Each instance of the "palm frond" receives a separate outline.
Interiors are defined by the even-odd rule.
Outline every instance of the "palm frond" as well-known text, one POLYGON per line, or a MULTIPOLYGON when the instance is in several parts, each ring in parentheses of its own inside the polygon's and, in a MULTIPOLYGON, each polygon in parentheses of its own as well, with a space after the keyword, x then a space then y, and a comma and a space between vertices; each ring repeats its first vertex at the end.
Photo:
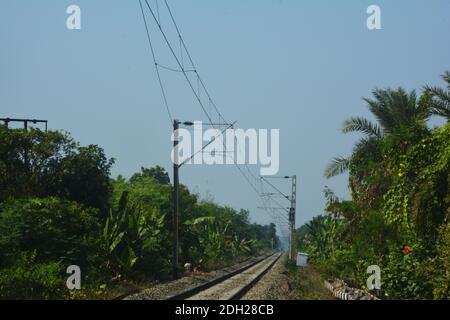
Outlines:
POLYGON ((394 134, 399 128, 412 126, 419 122, 427 120, 431 114, 430 106, 419 103, 415 89, 408 93, 401 87, 394 90, 392 89, 377 89, 373 91, 374 100, 366 98, 363 99, 368 105, 370 111, 375 116, 383 130, 387 134, 394 134))
POLYGON ((449 91, 450 89, 450 71, 446 71, 442 76, 442 79, 447 82, 449 91))
POLYGON ((390 132, 397 124, 391 108, 392 102, 386 90, 376 89, 372 93, 375 98, 375 100, 364 98, 363 99, 368 105, 369 110, 375 117, 380 125, 386 133, 390 133, 390 132))
POLYGON ((436 102, 433 107, 432 112, 433 110, 433 114, 446 118, 449 122, 450 120, 450 104, 442 102, 436 102))
POLYGON ((435 87, 425 86, 425 92, 431 95, 431 97, 440 99, 441 100, 445 100, 449 99, 449 95, 448 91, 446 92, 443 88, 437 87, 435 87))
POLYGON ((383 135, 382 129, 376 124, 364 118, 360 117, 353 117, 346 120, 343 125, 342 131, 343 133, 356 132, 362 132, 369 136, 371 136, 382 137, 383 135))
POLYGON ((447 71, 442 77, 449 85, 447 91, 442 88, 434 86, 425 86, 425 92, 424 94, 430 96, 429 105, 433 114, 443 117, 450 121, 450 72, 447 71))
POLYGON ((342 157, 335 157, 327 167, 325 170, 324 175, 326 178, 330 178, 338 175, 343 173, 348 170, 350 162, 350 160, 346 158, 342 157))

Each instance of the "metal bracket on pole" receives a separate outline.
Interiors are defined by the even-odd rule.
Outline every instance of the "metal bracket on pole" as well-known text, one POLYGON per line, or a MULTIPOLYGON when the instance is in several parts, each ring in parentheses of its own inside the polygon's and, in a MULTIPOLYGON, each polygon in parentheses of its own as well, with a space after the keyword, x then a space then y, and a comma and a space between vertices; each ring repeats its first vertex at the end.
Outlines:
POLYGON ((0 118, 0 121, 3 121, 6 127, 8 128, 10 122, 22 122, 25 130, 28 130, 28 123, 34 123, 32 124, 40 123, 44 123, 45 125, 45 132, 47 132, 48 121, 46 120, 28 119, 24 119, 6 118, 0 118))

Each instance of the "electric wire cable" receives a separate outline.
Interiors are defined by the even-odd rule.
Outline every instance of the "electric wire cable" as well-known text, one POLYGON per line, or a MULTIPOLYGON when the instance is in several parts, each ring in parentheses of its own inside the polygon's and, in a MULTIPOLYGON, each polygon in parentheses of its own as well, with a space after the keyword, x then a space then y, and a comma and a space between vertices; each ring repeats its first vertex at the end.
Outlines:
POLYGON ((161 77, 158 66, 155 53, 151 39, 149 30, 142 3, 142 0, 139 0, 140 7, 145 27, 148 41, 155 67, 160 87, 162 93, 165 106, 167 112, 171 123, 173 123, 173 119, 169 106, 166 94, 161 77))
MULTIPOLYGON (((182 36, 179 28, 176 22, 167 0, 164 0, 167 9, 178 36, 180 45, 180 60, 177 56, 167 36, 162 27, 161 22, 158 1, 156 0, 157 12, 156 16, 154 12, 147 0, 145 2, 149 10, 165 41, 180 69, 171 68, 160 64, 157 61, 155 52, 152 44, 149 30, 142 3, 142 0, 139 0, 141 10, 146 30, 147 36, 159 82, 163 96, 165 105, 171 122, 173 122, 173 118, 169 106, 166 93, 159 70, 161 68, 175 72, 182 72, 189 86, 195 97, 209 121, 213 123, 211 115, 211 106, 213 107, 219 117, 224 123, 228 123, 219 110, 212 98, 203 80, 198 73, 197 68, 182 36), (200 95, 200 86, 205 93, 208 100, 210 110, 209 114, 206 110, 200 95), (187 73, 189 72, 195 73, 197 80, 197 92, 195 89, 187 73), (192 70, 186 70, 184 66, 183 47, 192 68, 192 70)), ((235 160, 233 159, 234 164, 244 178, 259 197, 264 204, 265 199, 250 180, 250 179, 242 170, 235 160)), ((244 164, 248 173, 255 181, 259 180, 256 176, 250 169, 247 164, 244 164)), ((270 201, 276 202, 274 199, 270 197, 270 201)), ((279 213, 272 212, 278 216, 279 216, 279 213)))

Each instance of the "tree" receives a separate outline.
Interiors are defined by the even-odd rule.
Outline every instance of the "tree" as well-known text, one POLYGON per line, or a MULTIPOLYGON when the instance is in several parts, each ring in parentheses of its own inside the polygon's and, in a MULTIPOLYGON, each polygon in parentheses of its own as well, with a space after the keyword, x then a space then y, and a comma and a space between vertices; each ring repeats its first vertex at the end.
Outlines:
MULTIPOLYGON (((378 123, 374 123, 367 119, 360 117, 353 117, 346 120, 343 125, 342 129, 343 133, 356 132, 360 132, 365 135, 355 146, 352 154, 359 154, 372 155, 375 160, 380 152, 381 144, 383 137, 387 135, 401 135, 405 129, 418 125, 425 125, 425 121, 430 117, 430 110, 429 106, 418 102, 415 91, 412 91, 408 94, 402 87, 396 90, 388 89, 385 90, 377 89, 373 91, 374 99, 363 99, 367 104, 369 109, 376 119, 378 123)), ((325 171, 325 177, 330 178, 348 170, 353 157, 336 157, 327 167, 325 171)))
POLYGON ((114 159, 107 159, 102 148, 92 145, 81 147, 66 133, 55 131, 44 132, 37 129, 24 130, 20 129, 9 129, 4 126, 0 126, 0 202, 12 197, 18 198, 31 197, 47 197, 54 196, 79 202, 88 207, 100 208, 104 213, 108 206, 111 193, 111 188, 109 176, 111 167, 114 163, 114 159))
MULTIPOLYGON (((383 289, 391 298, 416 299, 448 298, 449 283, 448 228, 450 206, 450 123, 439 128, 428 129, 426 122, 431 113, 446 116, 448 108, 448 90, 426 87, 423 95, 418 100, 413 92, 408 94, 403 90, 375 90, 373 100, 365 99, 377 122, 371 122, 366 119, 357 117, 351 118, 344 123, 343 132, 361 132, 364 136, 356 144, 350 157, 337 159, 327 168, 326 175, 330 177, 348 169, 352 200, 340 201, 330 191, 326 192, 327 206, 325 210, 339 220, 338 238, 330 236, 333 232, 326 220, 317 218, 302 229, 301 238, 302 249, 312 253, 312 261, 320 263, 319 267, 329 275, 352 280, 364 287, 367 276, 367 266, 375 264, 380 266, 384 275, 383 289), (338 245, 330 245, 329 240, 333 240, 338 245)), ((448 71, 443 78, 449 83, 450 75, 448 71)))
POLYGON ((5 200, 10 197, 24 197, 30 195, 37 195, 44 192, 44 187, 42 184, 42 178, 47 175, 49 168, 54 167, 65 155, 76 147, 75 143, 72 141, 68 135, 58 132, 50 131, 46 133, 42 131, 33 129, 27 131, 20 129, 10 129, 0 124, 0 202, 5 200))
POLYGON ((450 71, 446 71, 442 77, 442 78, 447 84, 447 89, 442 88, 434 86, 425 86, 425 93, 427 96, 428 100, 426 101, 432 109, 433 114, 444 117, 450 122, 450 71))
POLYGON ((159 166, 155 166, 157 167, 147 168, 141 167, 141 171, 142 172, 133 174, 131 178, 130 177, 130 182, 132 183, 142 178, 146 177, 150 177, 154 178, 157 182, 161 184, 166 185, 170 184, 170 179, 168 174, 165 170, 165 169, 159 166))
POLYGON ((95 145, 90 145, 86 147, 78 147, 72 152, 64 157, 54 167, 49 169, 43 180, 46 189, 43 195, 48 196, 56 195, 61 198, 76 201, 89 207, 98 208, 105 212, 108 208, 112 190, 109 176, 111 167, 114 162, 113 159, 107 159, 102 148, 95 145))

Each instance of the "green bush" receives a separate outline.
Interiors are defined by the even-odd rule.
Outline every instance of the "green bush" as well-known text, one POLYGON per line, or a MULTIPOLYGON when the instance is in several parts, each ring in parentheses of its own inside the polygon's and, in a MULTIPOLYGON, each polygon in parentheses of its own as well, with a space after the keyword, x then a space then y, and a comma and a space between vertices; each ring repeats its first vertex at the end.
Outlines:
POLYGON ((82 147, 72 139, 68 133, 53 131, 46 132, 32 128, 27 131, 20 129, 9 129, 0 124, 0 202, 12 197, 16 198, 33 197, 57 197, 79 202, 89 207, 100 208, 104 213, 109 205, 111 193, 111 187, 109 175, 114 160, 106 158, 103 149, 95 145, 82 147))
POLYGON ((382 267, 382 275, 383 289, 391 298, 400 299, 432 299, 434 270, 433 263, 434 253, 430 251, 419 242, 411 246, 411 253, 406 253, 403 246, 392 244, 389 253, 386 258, 386 262, 382 267))
MULTIPOLYGON (((114 161, 105 156, 103 149, 95 145, 82 147, 66 133, 54 131, 11 129, 0 125, 0 298, 82 298, 92 293, 100 295, 107 288, 126 283, 170 278, 173 241, 172 201, 173 191, 167 171, 160 167, 144 169, 127 180, 120 176, 116 179, 110 179, 110 169, 114 161), (69 265, 78 265, 81 269, 83 291, 69 293, 63 284, 68 275, 64 272, 69 265)), ((210 263, 220 267, 229 262, 232 257, 249 255, 278 244, 275 225, 265 226, 250 223, 248 211, 238 211, 212 203, 208 206, 198 202, 198 195, 191 193, 186 186, 180 185, 179 194, 179 237, 180 269, 185 262, 204 265, 210 263), (192 222, 199 218, 214 218, 215 222, 207 236, 203 232, 204 225, 198 231, 192 222), (233 248, 224 248, 231 238, 233 248), (221 233, 226 225, 227 236, 221 233)))
POLYGON ((36 258, 36 252, 28 253, 23 251, 18 257, 14 265, 4 269, 0 269, 0 299, 60 299, 68 292, 64 290, 65 286, 63 274, 64 270, 63 266, 59 262, 37 263, 36 258))
MULTIPOLYGON (((166 278, 170 273, 171 238, 169 231, 173 229, 170 220, 171 212, 170 206, 171 186, 163 184, 151 176, 136 174, 128 181, 120 177, 114 181, 113 206, 108 216, 103 233, 109 255, 108 259, 114 272, 133 277, 144 278, 166 278)), ((153 170, 142 169, 145 174, 153 170)), ((165 176, 163 171, 160 176, 165 176)))
POLYGON ((74 264, 85 270, 93 265, 97 266, 102 257, 102 252, 99 234, 100 230, 98 219, 98 210, 82 208, 78 203, 52 198, 43 199, 26 199, 10 200, 0 205, 0 267, 6 268, 16 263, 17 252, 36 252, 35 263, 45 263, 57 261, 66 266, 74 264))
POLYGON ((350 184, 353 199, 349 201, 340 201, 328 189, 326 192, 328 217, 315 218, 301 229, 299 241, 303 250, 310 253, 312 262, 328 275, 352 280, 361 287, 365 287, 367 277, 366 270, 369 265, 379 265, 382 271, 382 289, 390 298, 401 299, 450 299, 450 228, 448 222, 450 218, 450 123, 439 128, 430 130, 421 125, 404 128, 396 134, 382 137, 374 155, 366 152, 353 153, 350 165, 350 184), (333 219, 343 223, 345 227, 334 230, 331 228, 333 219), (404 251, 405 246, 412 248, 410 253, 404 251))
POLYGON ((439 240, 437 246, 437 252, 434 268, 435 273, 433 275, 434 289, 433 291, 434 299, 450 299, 450 223, 446 222, 448 223, 440 228, 440 235, 439 240))

